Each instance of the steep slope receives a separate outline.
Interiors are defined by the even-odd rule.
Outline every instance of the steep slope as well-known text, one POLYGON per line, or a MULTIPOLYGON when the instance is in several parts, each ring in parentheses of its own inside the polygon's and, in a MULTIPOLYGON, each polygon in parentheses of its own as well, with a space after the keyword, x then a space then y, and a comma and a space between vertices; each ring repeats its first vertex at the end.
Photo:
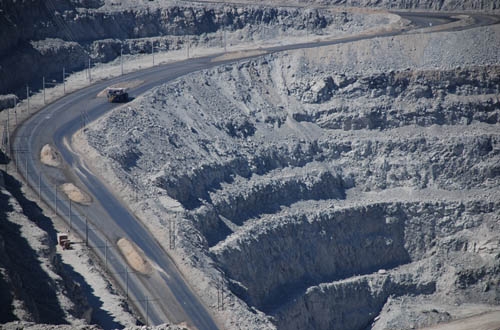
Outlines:
POLYGON ((24 197, 20 184, 15 178, 0 170, 0 176, 2 183, 0 198, 2 212, 0 218, 0 284, 2 300, 1 306, 0 323, 4 323, 16 320, 53 324, 67 324, 69 319, 80 319, 89 321, 92 310, 87 301, 79 285, 72 279, 63 263, 55 252, 55 231, 52 224, 37 205, 24 197))
MULTIPOLYGON (((242 318, 255 318, 265 312, 279 329, 365 329, 377 318, 400 329, 421 326, 460 317, 462 312, 454 306, 466 303, 492 307, 499 304, 498 278, 500 273, 498 230, 500 138, 498 134, 500 103, 499 58, 500 28, 496 26, 459 32, 395 37, 268 56, 193 74, 153 90, 95 123, 85 133, 90 146, 80 145, 80 151, 105 163, 97 166, 121 192, 165 245, 175 218, 177 249, 171 252, 199 291, 207 283, 232 292, 225 297, 232 327, 243 324, 242 318), (405 323, 387 313, 383 306, 401 298, 400 311, 414 316, 405 323), (441 312, 419 314, 416 301, 432 302, 441 312), (136 203, 131 197, 140 186, 143 201, 136 203), (242 313, 242 300, 251 309, 242 313)), ((220 312, 220 296, 204 292, 203 299, 220 312)))
POLYGON ((66 73, 93 67, 97 63, 111 61, 123 54, 130 56, 161 51, 169 51, 189 47, 223 47, 225 41, 229 44, 256 41, 293 35, 318 34, 330 34, 341 35, 348 31, 352 33, 387 21, 386 15, 377 14, 367 15, 328 9, 303 9, 292 7, 208 4, 146 1, 129 3, 60 0, 46 1, 19 1, 7 0, 0 4, 0 75, 11 78, 0 81, 0 94, 15 93, 21 98, 26 97, 26 84, 33 90, 41 89, 43 76, 49 82, 62 83, 63 67, 66 73), (222 29, 228 33, 225 38, 222 34, 222 29))

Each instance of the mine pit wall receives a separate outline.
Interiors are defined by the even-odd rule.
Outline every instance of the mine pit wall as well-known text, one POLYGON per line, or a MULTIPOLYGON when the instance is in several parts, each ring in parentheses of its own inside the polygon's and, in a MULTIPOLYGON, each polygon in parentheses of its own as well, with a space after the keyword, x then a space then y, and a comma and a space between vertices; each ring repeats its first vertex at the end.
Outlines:
POLYGON ((164 8, 155 8, 95 9, 101 4, 95 1, 84 7, 68 0, 60 0, 49 2, 37 0, 31 1, 16 1, 8 0, 1 3, 0 33, 0 75, 11 78, 0 81, 0 94, 14 93, 23 98, 27 81, 33 90, 42 86, 42 75, 48 80, 61 81, 63 65, 68 73, 87 68, 89 56, 93 63, 110 61, 120 56, 120 51, 123 44, 123 54, 151 53, 152 42, 158 47, 165 50, 173 50, 184 47, 188 36, 191 43, 222 47, 221 36, 213 34, 224 28, 231 32, 252 26, 255 31, 247 31, 248 38, 253 38, 253 34, 261 35, 262 31, 255 27, 262 25, 282 30, 292 29, 299 30, 309 29, 318 32, 333 25, 340 27, 353 20, 351 13, 330 13, 324 10, 312 10, 305 12, 299 9, 246 7, 211 5, 175 6, 164 8))
POLYGON ((402 0, 398 1, 390 0, 375 1, 367 0, 327 0, 320 3, 325 4, 330 4, 349 5, 357 7, 372 7, 398 9, 411 9, 434 10, 485 10, 483 11, 498 9, 500 8, 500 1, 496 0, 464 0, 460 1, 452 0, 402 0))
POLYGON ((293 114, 295 120, 302 122, 312 122, 323 128, 347 130, 374 129, 388 129, 408 125, 420 126, 469 124, 474 121, 492 124, 498 123, 500 119, 500 66, 495 65, 487 67, 473 67, 464 69, 425 71, 394 71, 366 76, 346 75, 342 74, 316 77, 312 80, 305 77, 290 84, 290 93, 298 100, 306 104, 303 111, 293 114), (358 98, 369 103, 370 107, 360 110, 344 104, 318 108, 315 104, 324 104, 339 98, 358 98), (405 102, 418 103, 413 112, 405 108, 405 102))
MULTIPOLYGON (((251 217, 266 213, 273 213, 279 210, 280 206, 285 206, 301 200, 309 200, 340 199, 345 198, 345 185, 343 181, 339 176, 327 171, 321 171, 309 170, 305 166, 302 173, 292 176, 281 177, 274 171, 259 182, 258 179, 254 179, 251 186, 248 190, 234 189, 235 191, 227 189, 216 195, 217 199, 212 199, 213 204, 218 214, 229 219, 234 223, 241 226, 245 221, 251 217)), ((240 184, 244 186, 249 184, 242 179, 243 182, 236 182, 234 185, 240 184)))
MULTIPOLYGON (((476 230, 479 226, 488 225, 484 215, 497 213, 499 203, 473 201, 469 202, 441 202, 383 203, 338 210, 330 208, 315 212, 273 216, 260 221, 273 221, 266 229, 257 226, 233 239, 229 239, 212 249, 214 256, 233 283, 233 292, 241 297, 249 304, 269 313, 279 315, 278 319, 285 324, 281 329, 288 329, 288 318, 293 319, 296 313, 303 315, 303 320, 297 324, 311 320, 335 322, 336 314, 323 314, 330 302, 338 300, 339 290, 322 290, 321 294, 306 289, 324 282, 338 281, 360 274, 369 274, 381 269, 389 269, 425 258, 431 250, 437 249, 442 254, 463 251, 464 243, 449 244, 455 234, 463 231, 476 230), (297 300, 299 304, 311 304, 303 311, 301 306, 293 306, 297 300)), ((356 296, 352 297, 353 313, 366 320, 375 314, 366 313, 366 309, 380 310, 387 295, 410 294, 398 284, 384 290, 383 295, 374 295, 370 292, 360 293, 363 297, 356 303, 356 296)), ((435 283, 427 282, 421 293, 432 294, 435 283)), ((418 277, 424 274, 415 274, 415 279, 404 284, 409 288, 422 282, 418 277)), ((356 287, 359 283, 344 285, 356 287)), ((347 327, 346 322, 345 329, 355 329, 355 327, 347 327)), ((329 329, 327 325, 317 329, 329 329)), ((420 291, 415 289, 415 295, 420 291)))
POLYGON ((331 329, 342 330, 365 329, 379 313, 389 296, 431 294, 435 291, 435 283, 431 281, 419 283, 410 273, 403 276, 379 275, 362 276, 351 279, 311 287, 302 295, 295 297, 294 301, 287 304, 278 310, 274 318, 278 329, 297 330, 305 329, 326 330, 331 329))
POLYGON ((452 190, 483 188, 494 188, 498 179, 499 171, 495 161, 500 151, 500 141, 498 136, 487 135, 454 137, 445 139, 441 137, 420 137, 408 139, 382 140, 373 139, 358 141, 319 141, 316 148, 307 156, 301 159, 321 159, 332 162, 331 170, 318 173, 314 169, 314 160, 301 167, 281 167, 261 176, 255 174, 247 178, 241 177, 224 182, 224 178, 229 178, 233 168, 218 167, 222 172, 228 171, 226 175, 220 175, 221 172, 212 172, 208 166, 198 187, 194 178, 185 177, 185 181, 174 180, 178 184, 171 184, 171 189, 202 198, 206 195, 198 195, 190 188, 196 186, 199 191, 214 191, 209 195, 211 204, 206 203, 201 207, 193 209, 189 216, 207 240, 209 246, 213 246, 230 234, 231 230, 220 220, 221 215, 239 226, 250 218, 277 211, 282 207, 301 200, 344 199, 345 190, 354 187, 363 191, 373 191, 400 187, 420 189, 429 188, 452 190), (382 162, 378 161, 380 155, 391 155, 382 162), (312 178, 311 173, 317 174, 312 178))
POLYGON ((21 191, 21 184, 13 177, 0 170, 0 177, 5 178, 5 184, 0 190, 0 292, 2 307, 0 318, 1 323, 17 320, 51 324, 67 324, 67 314, 90 323, 92 310, 81 287, 71 276, 71 272, 56 253, 55 233, 50 220, 44 216, 37 204, 25 198, 21 191), (30 237, 26 237, 26 229, 22 226, 29 226, 30 237), (67 306, 60 304, 66 299, 67 306))
MULTIPOLYGON (((141 155, 132 169, 122 162, 116 171, 130 179, 153 173, 156 185, 184 204, 196 227, 204 237, 191 227, 193 240, 203 248, 211 246, 211 253, 231 281, 231 290, 248 303, 283 319, 293 310, 293 299, 307 299, 311 288, 334 280, 336 285, 355 275, 372 273, 384 267, 392 276, 402 267, 410 267, 436 253, 442 256, 441 263, 453 263, 475 243, 466 236, 480 227, 494 234, 499 226, 482 218, 498 210, 498 202, 468 201, 495 194, 499 179, 498 158, 500 147, 496 127, 499 102, 495 99, 498 89, 497 66, 450 70, 449 72, 405 70, 411 63, 403 62, 394 73, 352 73, 341 76, 337 64, 347 60, 342 56, 336 56, 326 69, 321 67, 325 50, 304 51, 298 55, 270 55, 255 61, 208 70, 157 89, 137 104, 133 120, 130 111, 118 111, 89 137, 90 142, 107 157, 111 154, 127 154, 131 144, 108 147, 122 140, 123 131, 137 131, 136 126, 148 128, 138 134, 152 146, 136 146, 141 155), (260 183, 259 177, 287 178, 288 189, 299 192, 296 198, 308 198, 308 179, 300 172, 315 162, 321 162, 337 181, 318 182, 316 189, 337 189, 338 182, 347 182, 361 196, 345 200, 337 195, 326 201, 305 200, 276 210, 276 214, 251 214, 249 210, 258 209, 268 193, 281 192, 279 185, 260 183), (272 134, 281 134, 280 126, 293 112, 304 115, 304 129, 328 124, 330 114, 337 114, 337 101, 358 103, 358 107, 347 107, 343 116, 369 113, 374 104, 391 102, 390 115, 404 120, 401 128, 395 120, 378 119, 334 129, 324 126, 324 134, 316 134, 313 141, 301 142, 298 138, 281 136, 273 141, 259 139, 259 130, 272 130, 272 134), (221 138, 222 144, 214 146, 193 132, 193 128, 221 138), (231 220, 221 222, 222 214, 233 217, 237 227, 232 235, 231 220), (242 214, 225 206, 232 204, 231 198, 240 203, 242 214), (389 203, 371 204, 379 195, 389 203), (333 237, 344 244, 337 248, 328 238, 333 237), (425 195, 428 191, 436 195, 436 203, 424 202, 434 199, 425 195), (427 107, 433 102, 443 102, 439 108, 427 107), (470 104, 467 111, 462 111, 465 98, 470 104), (239 122, 232 119, 236 113, 245 119, 239 122), (291 105, 287 110, 273 101, 291 105), (203 145, 193 154, 191 146, 203 145), (448 82, 442 83, 439 74, 445 75, 448 82), (282 83, 272 79, 285 76, 282 83), (488 108, 474 105, 492 103, 488 108), (302 281, 306 282, 304 287, 296 287, 302 281)), ((495 267, 472 268, 456 273, 458 284, 449 281, 453 289, 474 285, 486 277, 499 276, 495 267)), ((454 35, 447 33, 419 36, 431 49, 454 35)), ((356 48, 382 50, 374 46, 379 41, 364 41, 351 45, 338 46, 351 55, 356 48)), ((422 281, 418 271, 410 284, 424 283, 421 291, 408 288, 408 292, 433 293, 433 281, 422 281)), ((324 310, 308 308, 300 317, 325 319, 324 310)), ((479 63, 497 62, 496 55, 485 52, 479 63)), ((433 58, 441 63, 441 53, 456 54, 455 49, 439 48, 440 55, 433 58)), ((484 302, 486 294, 477 292, 471 301, 484 302)), ((269 196, 270 204, 288 203, 275 196, 269 196)), ((318 304, 329 299, 325 296, 311 295, 318 304)), ((378 298, 369 307, 371 311, 381 307, 378 298)), ((391 50, 403 37, 388 41, 391 50)), ((460 32, 460 39, 467 41, 470 31, 460 32)), ((386 72, 382 64, 376 66, 375 72, 386 72)), ((396 289, 388 289, 387 294, 398 294, 396 289)), ((362 299, 371 299, 367 290, 362 299)), ((481 31, 497 31, 495 26, 481 31)), ((463 292, 445 291, 458 296, 463 292)))
MULTIPOLYGON (((266 312, 273 310, 299 292, 314 284, 345 278, 358 274, 370 273, 382 268, 391 268, 409 262, 410 258, 404 246, 404 223, 400 221, 387 224, 385 210, 380 205, 337 212, 326 210, 313 214, 296 214, 275 219, 268 229, 259 232, 249 231, 248 237, 214 249, 214 254, 229 277, 239 282, 246 288, 242 295, 250 304, 266 312), (246 260, 242 265, 241 260, 246 260)), ((397 209, 392 212, 388 214, 397 213, 397 209)))
MULTIPOLYGON (((286 145, 274 146, 262 146, 262 149, 249 157, 233 157, 222 163, 206 163, 198 164, 188 173, 183 173, 179 175, 170 172, 168 176, 162 176, 157 179, 155 183, 158 187, 166 190, 169 195, 176 199, 188 209, 194 209, 200 205, 199 199, 210 200, 209 191, 220 187, 223 182, 231 182, 237 176, 245 178, 249 178, 253 175, 263 175, 268 173, 273 170, 288 167, 302 167, 308 163, 314 161, 319 155, 319 150, 316 143, 298 143, 291 147, 286 145)), ((330 152, 335 153, 334 149, 330 152)))

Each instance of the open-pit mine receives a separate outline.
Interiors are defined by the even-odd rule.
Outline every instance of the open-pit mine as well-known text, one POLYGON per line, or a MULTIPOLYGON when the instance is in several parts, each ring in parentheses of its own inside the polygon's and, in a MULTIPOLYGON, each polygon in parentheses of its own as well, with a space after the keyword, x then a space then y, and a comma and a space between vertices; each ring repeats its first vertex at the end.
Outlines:
MULTIPOLYGON (((134 6, 130 3, 87 1, 92 8, 78 14, 68 9, 61 19, 69 20, 74 40, 40 38, 30 44, 33 52, 18 61, 46 61, 43 51, 76 58, 75 69, 86 68, 85 53, 103 63, 116 58, 124 48, 129 57, 140 61, 153 39, 170 51, 206 52, 211 46, 220 48, 208 65, 135 94, 146 79, 133 81, 129 103, 107 105, 107 112, 81 125, 66 143, 77 164, 95 175, 153 237, 177 267, 183 278, 220 329, 336 330, 435 329, 457 320, 470 320, 491 330, 500 328, 500 110, 500 32, 498 2, 468 1, 391 2, 377 4, 375 10, 370 3, 310 3, 308 9, 297 3, 275 7, 268 4, 187 4, 167 6, 155 1, 134 6), (415 27, 427 15, 423 13, 412 24, 410 12, 385 12, 390 8, 431 10, 436 23, 415 27), (360 39, 323 45, 319 42, 355 36, 360 39), (305 47, 280 51, 268 47, 299 44, 305 47)), ((140 244, 121 238, 148 268, 136 276, 153 277, 161 268, 140 244)), ((21 288, 7 289, 17 281, 1 258, 0 289, 15 293, 2 300, 11 305, 21 288)), ((61 181, 56 167, 69 171, 55 145, 47 144, 51 175, 61 181)), ((76 207, 91 208, 100 199, 76 179, 74 188, 86 200, 76 207)), ((10 83, 2 79, 0 91, 20 91, 22 76, 10 83)), ((115 294, 124 296, 123 281, 106 277, 115 294)), ((20 312, 2 314, 7 321, 24 320, 20 312)), ((45 66, 30 75, 53 74, 52 68, 45 66)), ((8 254, 8 238, 3 237, 0 252, 8 254)), ((26 320, 51 324, 51 319, 31 317, 26 320)), ((5 192, 0 202, 17 197, 13 192, 5 192)), ((145 312, 134 308, 134 301, 128 301, 135 316, 145 312)), ((85 312, 78 312, 72 318, 82 319, 85 312)), ((1 229, 0 239, 8 233, 1 229)))

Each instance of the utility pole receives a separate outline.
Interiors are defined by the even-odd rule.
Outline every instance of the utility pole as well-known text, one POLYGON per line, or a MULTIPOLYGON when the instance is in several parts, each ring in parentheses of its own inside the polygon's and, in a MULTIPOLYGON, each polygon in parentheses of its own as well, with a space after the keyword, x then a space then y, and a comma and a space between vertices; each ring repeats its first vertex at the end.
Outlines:
POLYGON ((57 217, 57 184, 55 184, 55 214, 57 217))
POLYGON ((63 80, 62 78, 63 82, 63 94, 67 93, 66 92, 65 85, 65 80, 66 76, 65 72, 65 68, 63 66, 63 78, 62 76, 63 80))
POLYGON ((152 50, 152 63, 153 67, 155 65, 154 58, 154 41, 152 41, 152 46, 151 44, 152 50))
POLYGON ((189 59, 190 55, 189 56, 190 46, 190 42, 188 39, 187 46, 187 59, 189 59))
POLYGON ((226 27, 225 24, 223 29, 224 43, 224 53, 228 52, 227 51, 227 42, 226 31, 226 27))
POLYGON ((15 170, 17 174, 18 171, 18 152, 16 149, 14 153, 15 165, 15 170))
POLYGON ((42 79, 43 91, 43 103, 46 104, 46 99, 45 84, 45 79, 44 75, 42 79))
POLYGON ((129 267, 125 266, 126 278, 126 297, 128 300, 128 268, 129 267))
POLYGON ((107 270, 107 238, 105 241, 105 266, 107 270))
POLYGON ((25 160, 25 176, 27 183, 28 181, 28 153, 26 153, 25 160))
POLYGON ((46 82, 44 75, 43 78, 43 101, 45 105, 46 103, 46 86, 49 85, 54 86, 57 84, 54 82, 46 82))
POLYGON ((88 249, 88 219, 86 215, 85 217, 85 223, 86 227, 85 232, 85 244, 88 249))
POLYGON ((91 83, 91 60, 89 56, 88 63, 88 75, 89 83, 91 83))
POLYGON ((40 203, 41 201, 41 171, 39 172, 38 183, 38 197, 40 203))
MULTIPOLYGON (((8 129, 8 121, 4 121, 3 124, 4 128, 2 132, 2 137, 1 142, 2 148, 5 148, 5 158, 7 158, 8 151, 9 147, 8 148, 9 143, 8 129)), ((7 172, 7 165, 8 163, 6 159, 5 160, 5 172, 7 172)))
POLYGON ((17 119, 17 98, 15 95, 14 100, 14 104, 15 118, 15 122, 17 128, 17 122, 18 124, 17 119))
POLYGON ((148 326, 148 320, 149 322, 148 317, 148 301, 149 303, 148 298, 146 295, 145 299, 146 297, 146 326, 148 326))
POLYGON ((121 75, 123 75, 123 44, 121 44, 120 55, 120 61, 121 71, 121 75))
MULTIPOLYGON (((7 157, 9 149, 10 149, 9 146, 8 121, 4 121, 4 128, 2 138, 2 147, 5 147, 5 157, 7 157)), ((5 161, 5 171, 7 174, 7 167, 8 163, 6 159, 5 161)))
POLYGON ((27 104, 28 114, 30 113, 30 98, 29 87, 30 86, 26 85, 27 100, 27 104))
POLYGON ((69 204, 69 224, 70 226, 69 231, 73 230, 72 229, 72 211, 71 213, 72 206, 72 202, 70 198, 68 196, 69 204))

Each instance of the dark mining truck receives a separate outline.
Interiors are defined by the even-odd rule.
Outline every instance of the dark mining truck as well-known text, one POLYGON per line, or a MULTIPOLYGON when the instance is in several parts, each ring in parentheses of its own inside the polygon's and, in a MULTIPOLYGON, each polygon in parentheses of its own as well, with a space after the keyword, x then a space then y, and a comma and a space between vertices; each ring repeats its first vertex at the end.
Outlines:
POLYGON ((108 88, 107 91, 107 95, 108 101, 112 103, 116 102, 117 103, 122 102, 126 102, 129 100, 129 96, 125 88, 108 88))

